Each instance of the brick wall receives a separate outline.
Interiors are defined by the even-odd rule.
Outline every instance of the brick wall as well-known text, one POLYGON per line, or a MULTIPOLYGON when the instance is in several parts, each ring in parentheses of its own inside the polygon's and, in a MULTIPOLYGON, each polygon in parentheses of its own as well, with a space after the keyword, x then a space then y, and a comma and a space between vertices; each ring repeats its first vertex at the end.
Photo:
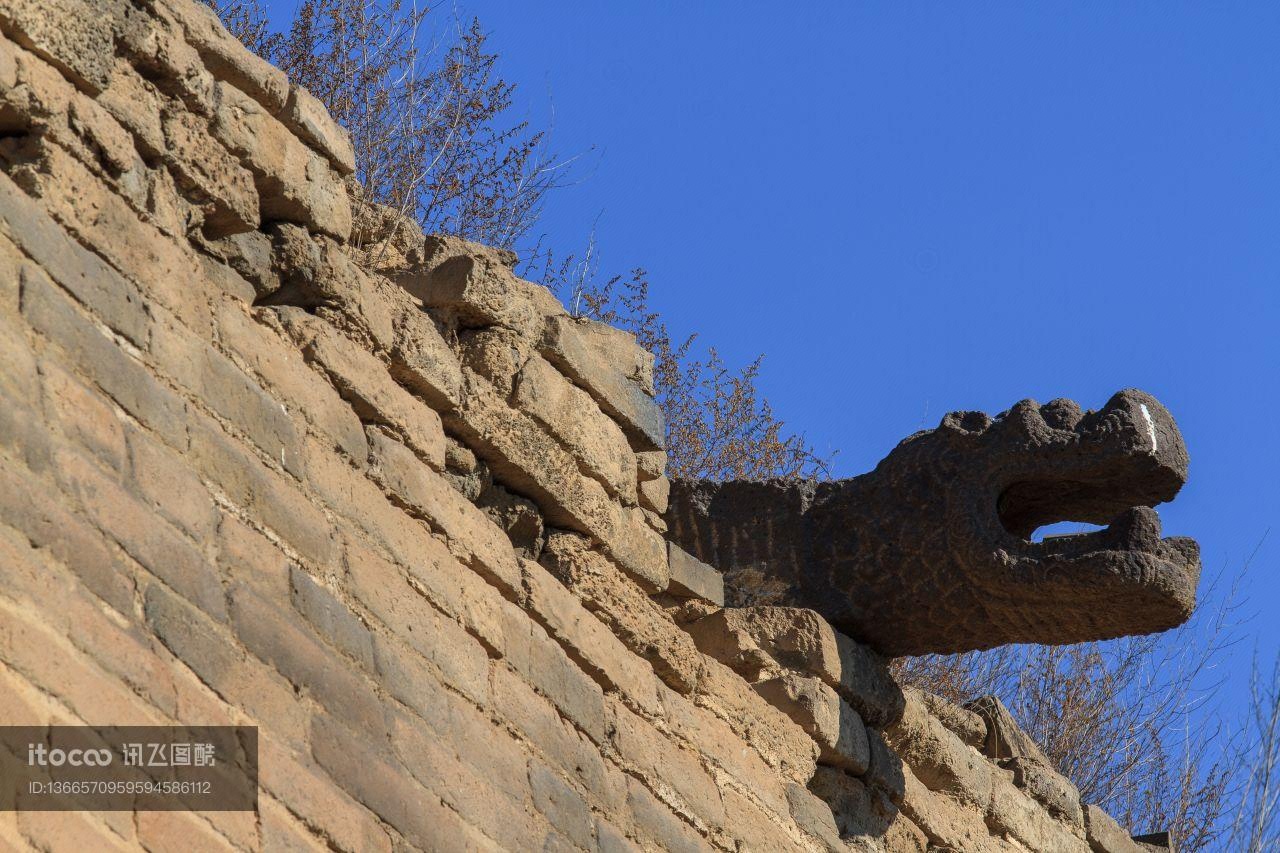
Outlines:
POLYGON ((373 274, 352 244, 351 143, 312 98, 230 38, 207 8, 189 0, 0 0, 0 724, 247 724, 260 726, 261 793, 259 813, 0 813, 0 839, 13 848, 190 850, 625 849, 1127 849, 1128 837, 1074 800, 1069 784, 1028 757, 987 749, 988 718, 897 691, 882 661, 804 610, 724 610, 718 574, 666 543, 661 415, 653 399, 652 358, 622 332, 571 317, 546 289, 515 277, 508 254, 446 238, 414 236, 373 274))

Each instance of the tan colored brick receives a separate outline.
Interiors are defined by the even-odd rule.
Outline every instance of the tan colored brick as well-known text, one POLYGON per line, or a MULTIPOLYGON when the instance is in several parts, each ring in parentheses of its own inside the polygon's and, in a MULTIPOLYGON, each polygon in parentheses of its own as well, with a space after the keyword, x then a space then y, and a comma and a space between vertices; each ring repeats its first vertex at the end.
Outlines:
POLYGON ((90 245, 121 274, 135 283, 146 301, 162 305, 179 317, 184 325, 208 338, 213 333, 208 302, 216 295, 216 286, 204 281, 199 264, 188 244, 174 241, 151 224, 141 220, 129 204, 59 145, 44 140, 37 151, 41 159, 12 173, 13 179, 25 190, 38 197, 42 206, 83 244, 90 245))
POLYGON ((305 321, 296 315, 290 315, 297 343, 302 346, 307 360, 319 365, 364 423, 381 424, 391 428, 423 459, 438 471, 444 467, 444 439, 440 416, 394 382, 385 365, 370 353, 360 348, 326 323, 310 318, 305 321))
POLYGON ((321 582, 296 565, 291 565, 289 579, 290 597, 294 607, 326 641, 369 671, 374 671, 375 659, 373 638, 369 629, 350 607, 321 582))
POLYGON ((272 798, 260 796, 259 807, 261 846, 263 850, 280 851, 284 853, 326 853, 331 849, 324 843, 322 838, 308 829, 272 798))
POLYGON ((323 512, 310 502, 295 482, 264 464, 255 456, 245 451, 214 422, 202 416, 193 416, 190 425, 192 433, 189 459, 194 468, 206 479, 212 481, 230 501, 240 507, 266 528, 272 531, 313 566, 323 569, 337 565, 338 550, 333 541, 330 525, 323 512))
POLYGON ((186 3, 181 0, 159 0, 159 4, 180 24, 187 41, 195 47, 203 61, 217 78, 228 82, 252 96, 272 112, 280 110, 285 105, 289 81, 284 73, 253 53, 227 31, 213 10, 199 4, 186 3))
POLYGON ((628 504, 634 503, 636 491, 636 463, 625 436, 616 424, 600 412, 587 393, 574 386, 541 357, 533 356, 524 365, 516 377, 512 399, 517 408, 533 417, 567 448, 584 471, 605 486, 610 494, 628 504))
POLYGON ((307 758, 300 758, 290 753, 269 737, 260 737, 260 782, 264 791, 282 802, 292 814, 333 842, 338 849, 355 853, 366 851, 390 852, 392 846, 388 835, 366 808, 355 802, 337 782, 327 776, 307 758))
POLYGON ((0 17, 8 33, 18 33, 25 46, 54 65, 79 87, 94 95, 106 87, 114 52, 113 35, 123 23, 125 5, 107 0, 16 0, 7 5, 0 17))
POLYGON ((697 754, 674 745, 649 723, 614 703, 611 707, 611 743, 631 775, 641 778, 649 788, 659 792, 672 791, 679 801, 667 803, 694 821, 704 833, 723 827, 725 819, 724 807, 716 784, 703 767, 697 754))
POLYGON ((169 811, 139 811, 136 817, 139 842, 151 853, 180 853, 194 849, 214 851, 235 849, 227 839, 216 832, 193 812, 169 811))
POLYGON ((291 685, 279 674, 257 660, 247 657, 225 630, 215 625, 208 617, 162 587, 154 584, 147 588, 145 596, 145 618, 148 626, 177 659, 228 703, 242 709, 250 718, 258 720, 265 733, 300 749, 305 743, 308 714, 291 685))
POLYGON ((866 728, 860 716, 829 686, 817 678, 803 676, 793 672, 785 672, 780 675, 754 684, 756 691, 774 706, 782 710, 816 741, 820 749, 819 762, 839 767, 857 776, 869 769, 870 749, 866 728))
POLYGON ((358 730, 374 736, 385 729, 386 723, 382 703, 368 680, 354 673, 336 653, 293 621, 284 618, 280 608, 260 599, 251 590, 233 588, 231 592, 231 616, 237 637, 252 654, 275 667, 297 690, 310 696, 338 718, 348 722, 358 730))
POLYGON ((549 537, 542 561, 561 582, 565 584, 583 604, 612 630, 632 652, 649 661, 658 677, 675 690, 685 693, 692 691, 698 683, 704 660, 689 636, 635 584, 630 582, 609 559, 591 549, 585 538, 572 534, 555 534, 549 537))
POLYGON ((486 849, 497 849, 494 845, 465 823, 435 795, 421 787, 402 769, 379 756, 374 748, 362 742, 335 722, 322 716, 315 718, 311 736, 312 755, 331 777, 341 780, 348 792, 403 835, 406 841, 418 848, 444 851, 486 849))
POLYGON ((529 803, 528 781, 523 772, 523 766, 517 765, 518 775, 513 779, 500 779, 470 765, 465 756, 420 723, 398 717, 392 741, 400 763, 419 783, 436 794, 464 820, 485 834, 504 850, 520 849, 547 832, 529 803))
POLYGON ((0 175, 0 231, 46 271, 50 277, 109 326, 138 346, 145 346, 148 340, 150 319, 145 303, 136 286, 107 265, 103 260, 83 248, 68 236, 38 204, 18 188, 7 175, 0 175))
POLYGON ((272 115, 272 111, 227 83, 220 82, 215 85, 213 133, 253 174, 260 199, 262 220, 266 222, 284 221, 304 225, 341 240, 346 240, 351 230, 351 211, 348 196, 340 177, 324 158, 309 149, 272 115))
POLYGON ((51 422, 60 425, 64 434, 116 471, 123 470, 127 459, 124 428, 114 409, 101 394, 92 391, 53 362, 45 362, 41 364, 46 418, 51 422))
POLYGON ((484 573, 489 580, 516 597, 520 596, 521 586, 520 570, 508 539, 487 516, 448 485, 444 479, 398 442, 380 433, 369 432, 371 473, 389 493, 445 534, 453 551, 462 555, 473 568, 484 573))
POLYGON ((164 370, 191 393, 195 399, 230 422, 234 429, 245 434, 267 455, 296 476, 302 476, 306 468, 298 431, 284 407, 268 395, 232 362, 208 344, 193 337, 188 331, 169 324, 157 324, 153 336, 152 354, 164 370))
POLYGON ((217 561, 226 582, 247 585, 256 589, 268 600, 282 601, 289 596, 291 562, 278 546, 263 535, 232 515, 223 513, 218 521, 217 561))
POLYGON ((225 619, 225 604, 217 571, 197 550, 132 496, 113 478, 79 455, 61 449, 57 455, 58 477, 67 492, 75 496, 90 520, 112 538, 127 553, 147 570, 216 618, 225 619))
POLYGON ((518 492, 534 499, 551 524, 591 534, 631 576, 653 593, 666 588, 669 578, 664 538, 645 525, 642 518, 613 502, 599 483, 578 473, 575 461, 534 420, 511 409, 484 378, 467 371, 471 393, 460 416, 450 416, 450 427, 491 466, 497 479, 518 492))
POLYGON ((130 425, 126 431, 130 465, 130 480, 142 498, 151 504, 160 514, 174 523, 198 543, 208 542, 218 525, 218 513, 211 495, 183 458, 141 430, 130 425))
POLYGON ((34 684, 56 697, 89 725, 161 725, 165 721, 158 711, 110 678, 58 634, 31 620, 26 608, 18 608, 0 599, 0 659, 24 675, 34 684))
POLYGON ((53 851, 65 850, 126 851, 135 848, 109 830, 95 817, 84 812, 22 811, 17 813, 18 830, 36 849, 53 851))
POLYGON ((624 777, 617 768, 604 760, 598 748, 561 716, 548 700, 537 694, 521 675, 505 667, 498 666, 493 669, 493 710, 531 743, 544 758, 563 773, 580 781, 591 800, 604 811, 616 813, 622 808, 626 794, 624 777))
POLYGON ((260 378, 273 397, 300 414, 320 432, 331 439, 353 459, 363 460, 368 451, 360 420, 329 384, 316 375, 293 343, 273 329, 256 321, 242 305, 226 302, 218 308, 219 342, 253 374, 260 378))
POLYGON ((356 167, 356 159, 350 136, 347 130, 332 119, 322 103, 304 88, 294 85, 290 89, 287 102, 278 116, 285 125, 307 144, 327 158, 341 176, 352 174, 356 167))
POLYGON ((670 482, 665 476, 640 482, 638 488, 639 502, 642 507, 660 515, 665 514, 668 507, 670 491, 670 482))
POLYGON ((22 532, 35 548, 46 548, 54 558, 71 568, 90 591, 121 613, 132 613, 134 599, 134 582, 131 571, 106 545, 106 538, 77 515, 72 513, 58 501, 56 487, 37 478, 20 465, 12 463, 0 455, 0 520, 22 532))
POLYGON ((460 405, 463 394, 462 372, 457 357, 440 334, 430 316, 413 304, 403 304, 395 314, 394 344, 391 353, 391 374, 397 381, 437 410, 443 412, 452 411, 460 405))
POLYGON ((67 365, 92 380, 123 408, 143 424, 154 430, 173 447, 186 447, 185 403, 156 380, 143 365, 126 354, 75 308, 66 297, 59 293, 43 274, 26 266, 22 275, 22 313, 29 324, 67 354, 67 365))
POLYGON ((548 318, 540 348, 543 355, 578 385, 591 393, 603 410, 619 424, 636 450, 643 452, 662 450, 665 446, 664 424, 661 411, 653 395, 653 355, 639 347, 632 334, 599 322, 560 315, 548 318))
POLYGON ((132 134, 140 154, 149 158, 157 158, 164 152, 165 144, 160 118, 160 96, 153 84, 141 77, 126 58, 118 57, 112 70, 109 85, 96 100, 132 134))
POLYGON ((657 849, 667 851, 701 851, 715 849, 693 827, 685 823, 669 808, 660 801, 639 780, 628 778, 628 806, 634 818, 637 833, 652 850, 655 844, 657 849))
POLYGON ((166 141, 166 164, 185 198, 200 210, 203 216, 202 230, 207 237, 215 238, 256 230, 260 224, 259 201, 252 174, 211 137, 205 119, 183 110, 168 110, 162 114, 162 126, 166 141))
POLYGON ((571 659, 607 689, 620 691, 625 700, 651 715, 658 711, 657 682, 650 667, 637 660, 620 640, 565 587, 542 567, 529 561, 522 561, 528 606, 542 625, 564 648, 571 659))
POLYGON ((886 741, 911 769, 915 777, 930 790, 948 794, 983 811, 990 801, 992 788, 991 767, 976 750, 965 744, 954 734, 928 713, 917 691, 908 690, 906 707, 902 719, 884 731, 886 741))

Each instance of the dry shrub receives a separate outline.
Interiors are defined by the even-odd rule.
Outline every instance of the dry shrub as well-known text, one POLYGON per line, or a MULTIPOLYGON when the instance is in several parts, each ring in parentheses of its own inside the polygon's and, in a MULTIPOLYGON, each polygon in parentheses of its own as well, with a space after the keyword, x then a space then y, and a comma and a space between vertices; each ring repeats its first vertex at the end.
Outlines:
POLYGON ((677 344, 662 316, 651 307, 648 275, 640 268, 629 275, 600 280, 592 240, 581 260, 571 257, 557 264, 547 257, 542 259, 542 280, 562 297, 575 315, 589 317, 633 332, 641 346, 654 353, 657 398, 665 418, 668 456, 667 471, 671 478, 723 480, 799 479, 828 477, 830 458, 821 458, 801 435, 789 433, 757 386, 763 356, 736 371, 729 368, 714 348, 696 351, 697 334, 690 334, 677 344))
MULTIPOLYGON (((1216 713, 1209 713, 1217 691, 1216 675, 1236 638, 1239 577, 1215 609, 1200 608, 1185 626, 1164 634, 1066 646, 1008 646, 985 652, 897 659, 892 663, 898 679, 962 704, 987 693, 1000 696, 1024 730, 1040 745, 1057 769, 1076 784, 1084 801, 1099 804, 1134 832, 1169 830, 1180 851, 1216 849, 1232 834, 1227 822, 1239 784, 1239 767, 1246 756, 1216 713)), ((1203 590, 1202 600, 1216 599, 1217 581, 1203 590)))
POLYGON ((508 249, 537 221, 546 193, 557 184, 567 165, 546 152, 547 133, 530 129, 528 121, 506 122, 516 88, 497 74, 495 54, 486 51, 486 34, 474 19, 467 27, 411 0, 301 0, 286 31, 270 33, 258 0, 208 0, 235 36, 316 96, 350 133, 356 154, 354 243, 358 249, 364 239, 392 240, 401 221, 416 221, 427 233, 446 233, 508 249))

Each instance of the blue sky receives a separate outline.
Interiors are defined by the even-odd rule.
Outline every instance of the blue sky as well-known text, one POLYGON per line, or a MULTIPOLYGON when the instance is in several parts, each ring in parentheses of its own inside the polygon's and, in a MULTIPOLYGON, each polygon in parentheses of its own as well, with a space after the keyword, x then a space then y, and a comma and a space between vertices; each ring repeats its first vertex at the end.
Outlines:
MULTIPOLYGON (((539 125, 554 111, 554 146, 564 154, 587 152, 581 182, 551 197, 540 231, 561 251, 581 250, 594 223, 604 270, 649 269, 655 302, 676 332, 696 331, 734 364, 766 354, 761 384, 778 413, 822 452, 837 451, 837 475, 867 471, 901 438, 955 409, 1003 410, 1021 398, 1071 397, 1092 408, 1128 385, 1153 392, 1182 425, 1192 456, 1192 480, 1176 502, 1160 509, 1167 532, 1195 535, 1203 544, 1206 568, 1235 570, 1280 518, 1280 395, 1277 381, 1280 260, 1280 4, 1080 4, 525 2, 461 0, 460 14, 480 16, 507 78, 519 84, 518 109, 539 125)), ((1269 615, 1280 603, 1280 528, 1260 549, 1246 590, 1259 650, 1267 659, 1280 648, 1280 626, 1269 615)), ((1232 690, 1242 689, 1252 643, 1238 652, 1232 690)))
MULTIPOLYGON (((1161 508, 1166 530, 1200 539, 1207 569, 1236 568, 1280 519, 1280 343, 1280 51, 1280 6, 1273 4, 984 4, 522 3, 471 0, 463 9, 480 17, 532 121, 545 121, 553 105, 556 148, 565 154, 594 150, 585 180, 551 198, 541 230, 563 251, 580 249, 598 215, 597 240, 605 269, 648 268, 656 302, 676 330, 698 332, 735 364, 767 354, 761 384, 779 414, 821 450, 835 450, 839 476, 867 471, 901 438, 955 409, 1002 410, 1022 398, 1071 397, 1092 408, 1128 385, 1154 392, 1178 418, 1192 454, 1192 478, 1176 502, 1161 508)), ((1280 605, 1280 528, 1259 550, 1246 592, 1260 651, 1267 658, 1280 648, 1280 629, 1268 614, 1280 605)))

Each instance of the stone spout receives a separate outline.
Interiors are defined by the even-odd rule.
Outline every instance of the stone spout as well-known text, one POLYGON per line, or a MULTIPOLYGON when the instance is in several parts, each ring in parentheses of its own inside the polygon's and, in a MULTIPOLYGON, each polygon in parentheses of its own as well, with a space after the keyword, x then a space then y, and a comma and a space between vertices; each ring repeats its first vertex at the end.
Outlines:
POLYGON ((1193 609, 1200 568, 1198 544, 1187 537, 1162 538, 1155 505, 1173 498, 1186 480, 1189 458, 1174 419, 1156 399, 1140 390, 1122 390, 1100 410, 1086 412, 1068 399, 1041 405, 1026 399, 994 419, 980 412, 951 412, 937 428, 908 436, 869 474, 831 482, 673 482, 667 519, 674 542, 723 572, 753 568, 786 589, 786 603, 818 610, 843 632, 888 655, 963 652, 1013 643, 1065 644, 1161 631, 1183 624, 1193 609), (1036 529, 1062 520, 1108 525, 1098 531, 1031 541, 1036 529))

